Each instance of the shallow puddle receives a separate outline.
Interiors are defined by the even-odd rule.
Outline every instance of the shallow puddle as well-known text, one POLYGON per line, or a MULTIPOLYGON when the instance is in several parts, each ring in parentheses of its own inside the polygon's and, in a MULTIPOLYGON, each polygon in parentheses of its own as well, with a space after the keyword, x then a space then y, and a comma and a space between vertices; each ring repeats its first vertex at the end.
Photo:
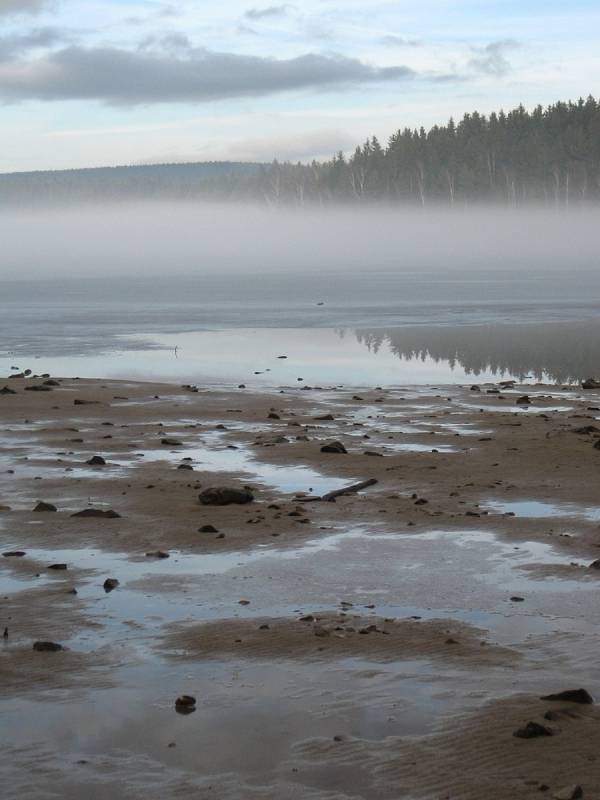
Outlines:
POLYGON ((564 503, 560 504, 533 500, 524 500, 520 501, 489 501, 485 504, 492 511, 505 514, 512 514, 519 517, 538 518, 577 518, 581 520, 594 521, 600 520, 600 508, 582 506, 571 503, 564 503))

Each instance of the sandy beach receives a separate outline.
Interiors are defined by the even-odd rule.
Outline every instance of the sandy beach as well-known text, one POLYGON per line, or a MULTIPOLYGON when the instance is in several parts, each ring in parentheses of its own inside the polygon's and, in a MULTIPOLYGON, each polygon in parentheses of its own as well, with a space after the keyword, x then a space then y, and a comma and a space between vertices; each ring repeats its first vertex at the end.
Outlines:
POLYGON ((331 387, 213 388, 124 381, 51 377, 0 380, 0 561, 1 627, 7 629, 0 654, 3 798, 311 798, 318 799, 600 797, 600 717, 596 705, 539 698, 579 687, 600 697, 597 667, 600 505, 598 495, 600 390, 537 384, 352 389, 331 387), (216 506, 201 501, 213 486, 248 491, 252 502, 216 506), (322 496, 370 479, 373 485, 327 502, 322 496), (183 694, 196 698, 192 713, 176 713, 175 700, 183 694), (54 653, 33 648, 35 641, 61 645, 54 653), (536 736, 514 736, 532 721, 536 736))

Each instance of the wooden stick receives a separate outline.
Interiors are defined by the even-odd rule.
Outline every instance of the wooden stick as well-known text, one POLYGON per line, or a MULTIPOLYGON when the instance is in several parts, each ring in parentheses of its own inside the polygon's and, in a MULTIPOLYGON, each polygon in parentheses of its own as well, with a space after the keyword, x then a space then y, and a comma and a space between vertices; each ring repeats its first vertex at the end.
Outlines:
POLYGON ((320 501, 329 502, 335 502, 336 497, 348 494, 355 493, 378 483, 378 479, 371 478, 371 479, 336 490, 329 492, 322 496, 311 496, 296 498, 297 502, 316 502, 320 501))

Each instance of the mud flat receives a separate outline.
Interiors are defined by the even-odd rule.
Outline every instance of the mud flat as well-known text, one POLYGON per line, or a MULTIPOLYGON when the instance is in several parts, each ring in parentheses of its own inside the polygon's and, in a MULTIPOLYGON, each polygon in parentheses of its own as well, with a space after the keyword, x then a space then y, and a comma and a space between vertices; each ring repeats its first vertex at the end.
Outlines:
POLYGON ((3 798, 283 798, 512 798, 600 796, 600 716, 596 705, 539 698, 579 687, 600 699, 597 656, 600 639, 600 496, 600 392, 550 385, 370 389, 283 387, 275 389, 212 388, 118 381, 33 377, 0 381, 0 627, 6 631, 0 654, 0 769, 3 798), (216 505, 201 501, 214 486, 234 489, 251 502, 216 505), (367 481, 371 485, 328 502, 318 498, 367 481), (183 694, 196 699, 190 706, 175 703, 183 694))

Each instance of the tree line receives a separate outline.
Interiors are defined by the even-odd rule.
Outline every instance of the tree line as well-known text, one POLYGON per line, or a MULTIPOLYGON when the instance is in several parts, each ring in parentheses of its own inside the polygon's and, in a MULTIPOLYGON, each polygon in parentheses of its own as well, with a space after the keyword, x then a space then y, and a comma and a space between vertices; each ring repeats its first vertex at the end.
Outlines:
POLYGON ((392 203, 465 205, 484 202, 517 206, 531 202, 566 207, 600 200, 600 102, 591 96, 576 102, 560 102, 528 111, 521 105, 509 112, 499 111, 486 116, 477 112, 465 114, 457 124, 452 118, 446 125, 419 129, 403 128, 392 134, 384 146, 374 135, 348 156, 341 152, 324 162, 253 164, 227 163, 172 165, 0 175, 0 202, 10 203, 157 198, 234 200, 251 200, 273 205, 290 205, 381 202, 392 203))

